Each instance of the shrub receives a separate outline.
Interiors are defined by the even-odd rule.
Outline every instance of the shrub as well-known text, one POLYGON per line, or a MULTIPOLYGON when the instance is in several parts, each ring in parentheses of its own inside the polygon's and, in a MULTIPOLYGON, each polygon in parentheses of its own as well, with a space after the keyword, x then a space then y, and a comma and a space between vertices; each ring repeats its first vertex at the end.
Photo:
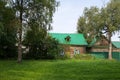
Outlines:
POLYGON ((89 54, 75 54, 73 58, 83 60, 89 60, 94 59, 96 58, 89 54))
POLYGON ((4 47, 3 45, 1 46, 0 47, 0 59, 5 59, 16 58, 17 56, 17 47, 9 45, 5 45, 8 47, 4 47))
POLYGON ((35 33, 31 34, 32 32, 33 31, 28 31, 24 41, 24 45, 29 48, 29 49, 28 53, 24 55, 24 58, 35 59, 53 59, 57 58, 58 55, 60 51, 59 50, 59 45, 58 41, 54 39, 49 36, 46 35, 46 33, 45 35, 43 31, 40 31, 36 32, 36 35, 35 33), (31 35, 33 36, 31 40, 31 35))
POLYGON ((70 59, 71 57, 70 52, 65 52, 64 55, 60 55, 60 53, 58 57, 57 55, 57 59, 64 59, 62 60, 66 59, 70 59))
POLYGON ((66 52, 64 56, 64 58, 69 59, 71 58, 70 52, 66 52))

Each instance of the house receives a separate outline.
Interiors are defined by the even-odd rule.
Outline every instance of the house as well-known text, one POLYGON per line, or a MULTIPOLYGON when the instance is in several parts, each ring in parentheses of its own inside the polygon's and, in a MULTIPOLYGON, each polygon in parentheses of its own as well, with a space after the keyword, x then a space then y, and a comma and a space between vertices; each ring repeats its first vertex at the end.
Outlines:
MULTIPOLYGON (((108 58, 108 54, 109 50, 108 51, 109 47, 109 42, 105 36, 100 37, 102 38, 96 38, 96 36, 90 44, 89 44, 87 49, 89 52, 90 53, 97 58, 104 58, 104 59, 108 58)), ((112 41, 112 55, 114 59, 116 59, 120 60, 120 41, 112 41)))
POLYGON ((86 52, 86 46, 88 45, 83 35, 84 34, 72 33, 50 33, 50 35, 53 39, 54 38, 59 41, 59 43, 65 47, 64 53, 65 52, 66 53, 67 52, 71 54, 71 56, 75 54, 82 54, 86 52))

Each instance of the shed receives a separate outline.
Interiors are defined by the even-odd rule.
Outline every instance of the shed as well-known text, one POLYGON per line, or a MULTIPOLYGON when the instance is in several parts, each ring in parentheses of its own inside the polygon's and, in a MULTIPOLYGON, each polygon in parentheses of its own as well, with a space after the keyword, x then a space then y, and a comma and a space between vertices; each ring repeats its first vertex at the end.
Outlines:
MULTIPOLYGON (((97 58, 107 59, 108 57, 108 53, 109 43, 106 37, 102 37, 101 39, 99 38, 94 38, 92 42, 90 43, 88 47, 90 48, 88 48, 90 53, 97 58)), ((115 59, 120 60, 120 41, 112 41, 113 48, 112 49, 113 53, 112 51, 112 57, 115 59)))

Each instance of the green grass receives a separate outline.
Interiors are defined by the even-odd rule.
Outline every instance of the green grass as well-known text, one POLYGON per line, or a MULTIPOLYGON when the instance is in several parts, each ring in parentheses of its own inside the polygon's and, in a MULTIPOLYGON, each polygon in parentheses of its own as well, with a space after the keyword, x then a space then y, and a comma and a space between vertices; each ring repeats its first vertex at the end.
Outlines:
POLYGON ((42 61, 28 60, 24 61, 20 64, 19 64, 15 61, 14 60, 10 61, 6 60, 0 60, 0 80, 120 80, 120 62, 116 61, 100 60, 81 61, 82 60, 52 60, 42 61))

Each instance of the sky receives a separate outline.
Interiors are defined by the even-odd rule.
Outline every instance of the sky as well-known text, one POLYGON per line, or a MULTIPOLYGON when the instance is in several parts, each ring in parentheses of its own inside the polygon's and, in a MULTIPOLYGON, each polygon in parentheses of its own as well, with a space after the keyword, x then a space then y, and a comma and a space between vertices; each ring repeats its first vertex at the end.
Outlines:
MULTIPOLYGON (((52 27, 53 25, 53 30, 49 31, 51 32, 56 33, 76 33, 77 31, 77 22, 79 17, 83 15, 84 8, 87 7, 96 6, 100 8, 104 6, 108 1, 109 3, 109 0, 56 0, 60 2, 60 5, 57 9, 55 13, 53 18, 53 22, 52 27)), ((112 37, 112 41, 119 41, 118 37, 118 33, 112 37)))

